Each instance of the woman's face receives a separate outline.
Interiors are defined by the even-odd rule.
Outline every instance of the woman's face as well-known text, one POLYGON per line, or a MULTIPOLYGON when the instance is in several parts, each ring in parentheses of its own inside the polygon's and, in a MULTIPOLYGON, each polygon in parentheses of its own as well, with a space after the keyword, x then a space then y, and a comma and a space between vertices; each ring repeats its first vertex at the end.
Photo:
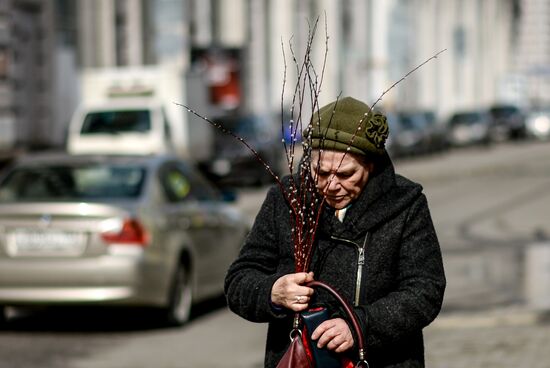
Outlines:
POLYGON ((325 150, 321 152, 313 150, 311 159, 311 171, 317 187, 320 192, 325 196, 327 204, 336 209, 343 209, 359 196, 366 185, 373 168, 373 164, 365 162, 363 156, 339 151, 325 150))

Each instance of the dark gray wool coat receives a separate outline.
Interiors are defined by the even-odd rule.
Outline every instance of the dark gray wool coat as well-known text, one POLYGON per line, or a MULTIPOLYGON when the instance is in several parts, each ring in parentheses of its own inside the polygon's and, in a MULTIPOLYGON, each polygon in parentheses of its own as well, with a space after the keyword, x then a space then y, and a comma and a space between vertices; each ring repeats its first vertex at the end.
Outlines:
MULTIPOLYGON (((324 208, 312 262, 315 278, 333 286, 355 306, 367 344, 367 359, 371 368, 386 367, 424 367, 424 352, 422 331, 439 313, 446 285, 440 249, 426 200, 421 186, 395 173, 391 161, 387 158, 384 167, 370 178, 363 192, 348 210, 343 223, 335 218, 333 209, 324 208), (359 252, 366 238, 363 262, 359 262, 359 252)), ((270 305, 270 294, 273 283, 282 275, 294 272, 293 247, 291 238, 289 208, 278 187, 273 187, 268 193, 249 235, 238 257, 231 266, 226 276, 225 291, 230 309, 247 320, 269 323, 266 346, 265 367, 275 367, 289 344, 289 333, 292 327, 293 312, 286 310, 277 311, 270 305)), ((317 294, 315 303, 332 304, 330 296, 320 290, 317 294)))

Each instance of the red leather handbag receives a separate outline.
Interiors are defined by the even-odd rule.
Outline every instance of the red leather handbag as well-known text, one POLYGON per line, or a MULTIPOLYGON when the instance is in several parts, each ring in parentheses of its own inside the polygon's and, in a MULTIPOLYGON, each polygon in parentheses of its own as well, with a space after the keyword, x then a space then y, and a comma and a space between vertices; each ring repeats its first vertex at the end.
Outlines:
MULTIPOLYGON (((324 368, 327 366, 321 361, 316 361, 314 354, 312 354, 312 347, 311 343, 304 332, 304 326, 300 327, 302 316, 297 312, 294 321, 293 329, 290 334, 291 342, 289 347, 278 364, 276 368, 324 368)), ((369 367, 366 357, 366 345, 356 316, 351 306, 341 297, 337 291, 330 286, 320 281, 313 281, 305 285, 314 288, 321 288, 329 292, 342 306, 348 318, 357 337, 357 341, 359 356, 355 364, 350 361, 342 360, 340 366, 345 368, 352 367, 369 367)))

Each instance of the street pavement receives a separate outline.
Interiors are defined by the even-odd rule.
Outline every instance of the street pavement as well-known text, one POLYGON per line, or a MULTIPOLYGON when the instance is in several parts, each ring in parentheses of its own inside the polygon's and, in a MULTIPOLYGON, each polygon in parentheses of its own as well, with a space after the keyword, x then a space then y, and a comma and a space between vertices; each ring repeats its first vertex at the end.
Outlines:
POLYGON ((426 367, 439 368, 514 368, 518 367, 541 368, 550 368, 550 326, 546 317, 534 314, 521 308, 510 310, 504 309, 455 315, 443 313, 434 323, 425 330, 426 367))

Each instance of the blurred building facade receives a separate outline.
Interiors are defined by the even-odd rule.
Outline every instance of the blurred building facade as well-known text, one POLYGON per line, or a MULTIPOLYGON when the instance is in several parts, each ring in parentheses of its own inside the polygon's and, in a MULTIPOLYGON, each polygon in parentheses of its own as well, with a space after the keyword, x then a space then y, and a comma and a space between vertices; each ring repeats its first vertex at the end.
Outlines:
POLYGON ((521 0, 521 20, 519 31, 519 46, 515 57, 517 65, 516 86, 526 98, 530 104, 550 106, 550 2, 543 0, 521 0))
MULTIPOLYGON (((156 63, 178 63, 184 68, 189 67, 194 50, 237 50, 244 96, 241 101, 245 109, 257 112, 279 109, 284 67, 282 47, 288 59, 290 42, 297 54, 304 49, 309 26, 320 16, 313 55, 320 71, 325 55, 325 31, 328 35, 328 53, 321 104, 332 100, 339 94, 352 95, 372 103, 390 86, 426 59, 445 49, 438 59, 431 61, 404 81, 379 103, 387 108, 428 108, 444 114, 458 108, 475 107, 511 97, 499 89, 510 87, 503 82, 512 79, 513 57, 518 44, 519 4, 517 0, 452 0, 444 2, 433 0, 188 0, 100 0, 93 2, 78 0, 79 52, 82 66, 94 67, 156 63)), ((287 85, 293 86, 293 69, 287 65, 287 85)))
POLYGON ((0 118, 1 134, 4 145, 8 146, 12 144, 14 140, 20 137, 28 144, 41 144, 42 138, 49 128, 52 120, 52 113, 51 109, 52 101, 50 93, 52 85, 53 65, 52 58, 53 26, 52 21, 53 3, 49 1, 22 1, 8 0, 0 2, 0 118))
MULTIPOLYGON (((96 0, 3 0, 0 4, 0 122, 11 119, 18 142, 37 142, 41 140, 59 143, 70 112, 78 102, 78 72, 84 68, 110 68, 123 66, 164 65, 176 66, 189 73, 206 71, 205 83, 211 84, 210 97, 224 110, 240 109, 254 113, 280 113, 283 78, 286 82, 285 100, 289 101, 296 78, 290 55, 290 43, 299 58, 304 51, 309 29, 319 17, 312 55, 320 73, 326 56, 326 65, 320 101, 323 105, 341 95, 352 95, 371 104, 389 87, 421 63, 443 50, 436 60, 431 60, 386 94, 378 105, 386 109, 429 109, 443 117, 458 109, 479 107, 503 100, 517 102, 526 100, 526 78, 537 80, 547 77, 548 54, 547 27, 550 5, 544 0, 450 0, 443 2, 436 0, 96 0), (282 49, 285 49, 287 76, 283 77, 285 66, 282 49)), ((538 83, 539 94, 547 95, 546 87, 538 83)))
POLYGON ((1 0, 0 5, 0 156, 4 156, 16 147, 37 148, 61 145, 64 138, 65 129, 76 102, 76 66, 74 56, 74 14, 71 0, 1 0))

